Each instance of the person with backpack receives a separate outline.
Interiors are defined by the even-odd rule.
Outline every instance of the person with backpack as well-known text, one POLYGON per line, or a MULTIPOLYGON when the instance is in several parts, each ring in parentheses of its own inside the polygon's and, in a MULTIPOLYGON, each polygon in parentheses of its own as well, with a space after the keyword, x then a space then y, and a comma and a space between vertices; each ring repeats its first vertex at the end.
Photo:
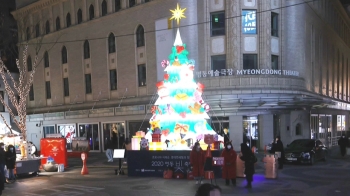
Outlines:
POLYGON ((258 161, 257 160, 251 149, 248 147, 246 143, 243 143, 240 145, 241 147, 240 159, 243 161, 244 161, 245 166, 245 170, 244 172, 246 176, 247 183, 248 184, 244 187, 250 189, 252 188, 253 175, 255 172, 254 164, 258 161))

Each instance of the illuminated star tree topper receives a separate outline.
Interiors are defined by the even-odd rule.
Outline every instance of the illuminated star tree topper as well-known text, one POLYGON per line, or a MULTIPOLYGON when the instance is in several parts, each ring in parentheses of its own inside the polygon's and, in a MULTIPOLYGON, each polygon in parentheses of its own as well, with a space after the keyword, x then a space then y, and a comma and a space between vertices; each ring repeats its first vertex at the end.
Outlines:
POLYGON ((179 4, 177 4, 177 8, 173 10, 169 10, 173 13, 171 18, 169 19, 171 20, 175 19, 177 22, 178 27, 180 22, 180 21, 182 18, 186 18, 184 14, 184 13, 186 9, 187 8, 183 8, 183 9, 179 7, 179 4))

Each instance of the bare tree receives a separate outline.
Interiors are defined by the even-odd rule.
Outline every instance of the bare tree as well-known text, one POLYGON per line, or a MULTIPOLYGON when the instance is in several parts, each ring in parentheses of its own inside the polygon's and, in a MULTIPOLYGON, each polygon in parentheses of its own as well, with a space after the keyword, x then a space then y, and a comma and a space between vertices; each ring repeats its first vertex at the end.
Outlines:
MULTIPOLYGON (((26 42, 25 45, 18 44, 20 46, 24 46, 22 63, 16 58, 16 63, 19 73, 13 73, 7 68, 4 62, 0 58, 0 75, 4 83, 5 91, 8 95, 9 99, 9 103, 6 103, 3 96, 0 96, 0 101, 8 111, 11 117, 18 128, 21 132, 24 140, 26 140, 27 135, 26 122, 27 112, 26 108, 27 108, 26 102, 30 92, 37 66, 43 58, 43 57, 38 60, 38 55, 41 48, 43 44, 42 42, 44 37, 43 33, 35 38, 29 41, 28 35, 35 35, 34 28, 28 27, 28 16, 17 16, 17 23, 18 29, 19 37, 22 42, 26 42), (28 45, 35 47, 35 55, 31 70, 28 70, 27 58, 28 54, 28 45), (15 77, 16 74, 19 77, 15 77), (13 107, 9 104, 11 103, 13 107), (28 33, 28 29, 30 30, 28 33)), ((7 127, 12 134, 11 123, 6 120, 4 116, 0 113, 1 118, 7 127)), ((50 50, 57 42, 59 38, 52 45, 48 50, 50 50)))

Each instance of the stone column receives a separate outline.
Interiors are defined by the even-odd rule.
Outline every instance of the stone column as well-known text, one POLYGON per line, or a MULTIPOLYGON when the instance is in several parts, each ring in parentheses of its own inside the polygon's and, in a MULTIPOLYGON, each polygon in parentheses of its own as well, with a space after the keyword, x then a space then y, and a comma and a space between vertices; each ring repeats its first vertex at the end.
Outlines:
POLYGON ((240 151, 240 145, 243 141, 243 116, 239 116, 241 115, 237 116, 229 116, 229 132, 230 140, 232 140, 233 148, 234 146, 235 151, 240 151))
POLYGON ((264 150, 264 146, 271 142, 274 138, 273 133, 273 115, 271 114, 265 114, 263 115, 259 115, 258 118, 259 143, 257 147, 260 150, 264 150))

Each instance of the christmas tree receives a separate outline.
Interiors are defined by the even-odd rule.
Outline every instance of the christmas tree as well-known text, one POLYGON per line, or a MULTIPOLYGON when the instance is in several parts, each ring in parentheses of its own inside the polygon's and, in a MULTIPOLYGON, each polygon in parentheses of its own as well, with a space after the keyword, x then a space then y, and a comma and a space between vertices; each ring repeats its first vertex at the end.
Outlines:
MULTIPOLYGON (((188 59, 188 52, 186 49, 186 44, 182 43, 179 28, 177 30, 175 41, 169 56, 169 60, 163 60, 161 65, 164 69, 164 80, 157 83, 158 93, 159 97, 154 104, 151 109, 153 115, 150 120, 151 129, 154 134, 161 134, 161 143, 168 142, 168 149, 191 149, 195 142, 202 139, 205 134, 209 134, 216 135, 216 133, 207 122, 208 117, 209 105, 203 101, 202 96, 204 85, 194 80, 193 76, 193 72, 195 68, 195 61, 191 59, 188 59)), ((178 8, 177 6, 177 10, 171 10, 174 14, 173 18, 178 20, 182 17, 186 17, 182 14, 177 12, 185 11, 178 8)))

